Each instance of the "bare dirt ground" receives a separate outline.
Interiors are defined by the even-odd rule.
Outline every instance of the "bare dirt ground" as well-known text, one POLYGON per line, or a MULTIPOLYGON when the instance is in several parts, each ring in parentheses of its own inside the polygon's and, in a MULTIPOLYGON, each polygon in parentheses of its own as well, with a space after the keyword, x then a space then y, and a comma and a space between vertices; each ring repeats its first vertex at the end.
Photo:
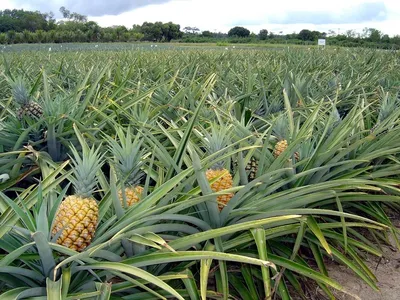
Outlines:
MULTIPOLYGON (((327 265, 329 274, 331 278, 342 284, 348 292, 359 297, 359 299, 366 300, 400 300, 400 252, 386 247, 384 249, 384 258, 379 263, 379 259, 374 258, 369 260, 367 264, 374 273, 378 280, 378 286, 380 291, 376 292, 365 283, 350 270, 342 265, 329 264, 327 265)), ((357 298, 344 294, 337 294, 337 299, 346 300, 358 299, 357 298)))
MULTIPOLYGON (((380 291, 376 292, 365 283, 349 269, 344 266, 333 263, 328 263, 327 266, 330 277, 344 286, 347 291, 353 295, 357 295, 361 300, 400 300, 400 251, 393 247, 383 246, 383 258, 381 259, 371 256, 366 263, 368 266, 374 273, 378 280, 377 286, 379 287, 380 291)), ((336 294, 338 300, 352 300, 357 298, 344 294, 336 294)), ((400 228, 400 220, 396 218, 394 221, 396 227, 400 228)))

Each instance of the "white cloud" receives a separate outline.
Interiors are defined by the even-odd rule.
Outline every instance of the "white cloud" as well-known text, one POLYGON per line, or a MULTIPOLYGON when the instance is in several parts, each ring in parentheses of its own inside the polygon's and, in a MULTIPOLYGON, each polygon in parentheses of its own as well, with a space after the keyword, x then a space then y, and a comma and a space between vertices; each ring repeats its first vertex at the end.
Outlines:
POLYGON ((2 0, 0 3, 0 10, 9 9, 20 8, 24 8, 21 6, 22 7, 18 7, 9 0, 2 0))
MULTIPOLYGON (((289 0, 274 1, 256 0, 239 1, 235 0, 176 0, 158 5, 151 5, 115 16, 106 16, 89 18, 104 26, 119 24, 130 27, 134 24, 141 24, 145 21, 153 22, 158 21, 166 22, 171 21, 179 24, 183 27, 188 26, 195 26, 203 30, 227 32, 232 27, 238 25, 243 26, 256 33, 263 28, 277 32, 282 31, 286 33, 297 32, 305 28, 312 30, 326 31, 330 29, 343 32, 349 29, 354 29, 360 31, 365 27, 373 27, 391 35, 400 34, 400 4, 395 0, 376 1, 348 0, 337 0, 333 2, 306 0, 301 1, 289 0), (376 11, 376 18, 382 21, 369 21, 354 23, 349 19, 345 23, 331 22, 324 23, 323 20, 315 20, 318 13, 332 16, 329 21, 335 20, 340 21, 345 17, 350 18, 357 13, 357 8, 366 3, 373 8, 372 4, 377 4, 386 7, 386 11, 376 11), (292 23, 285 20, 289 14, 294 15, 301 12, 303 19, 309 18, 309 22, 292 23)), ((369 15, 365 13, 356 18, 360 19, 369 15)))

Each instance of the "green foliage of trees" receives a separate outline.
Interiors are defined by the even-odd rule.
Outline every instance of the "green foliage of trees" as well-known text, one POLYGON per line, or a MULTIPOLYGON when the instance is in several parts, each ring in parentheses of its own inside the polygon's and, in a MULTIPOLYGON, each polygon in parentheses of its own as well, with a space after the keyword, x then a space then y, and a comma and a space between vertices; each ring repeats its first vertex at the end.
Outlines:
POLYGON ((228 35, 228 36, 233 37, 248 37, 250 35, 250 31, 244 27, 236 26, 229 30, 228 35))
POLYGON ((284 34, 280 31, 278 34, 262 28, 258 34, 252 33, 244 27, 236 26, 230 29, 228 33, 214 32, 207 30, 201 32, 199 28, 192 26, 185 26, 182 32, 179 24, 158 22, 145 22, 141 25, 136 24, 129 28, 123 26, 101 27, 95 22, 89 21, 86 16, 71 11, 61 6, 60 11, 64 19, 56 23, 53 13, 42 13, 38 11, 11 10, 7 9, 0 11, 0 44, 29 43, 102 42, 134 42, 138 41, 161 42, 179 41, 193 43, 212 42, 220 44, 237 43, 258 43, 285 44, 296 44, 315 45, 318 38, 326 38, 328 45, 352 47, 368 47, 388 49, 400 49, 400 36, 390 37, 377 29, 365 27, 361 34, 349 29, 342 34, 337 34, 331 29, 328 33, 303 29, 298 33, 284 34))
POLYGON ((71 13, 70 11, 63 6, 60 9, 60 11, 65 19, 67 19, 72 20, 76 22, 80 22, 84 23, 87 22, 87 16, 82 15, 78 13, 74 12, 71 13))
POLYGON ((55 43, 78 42, 118 42, 141 41, 169 42, 181 38, 183 34, 180 30, 180 25, 170 22, 166 23, 158 22, 153 23, 145 22, 141 25, 134 25, 130 30, 124 26, 115 26, 103 28, 99 26, 96 22, 88 21, 86 16, 70 11, 64 7, 60 7, 60 11, 64 19, 56 23, 52 13, 44 14, 39 12, 35 12, 20 10, 8 10, 0 11, 0 43, 4 44, 25 43, 55 43))
POLYGON ((206 31, 208 30, 204 31, 203 31, 201 35, 202 35, 202 37, 212 38, 214 35, 211 31, 206 31))
POLYGON ((162 35, 163 41, 165 41, 169 42, 172 40, 176 40, 180 38, 183 34, 180 30, 180 25, 172 23, 173 22, 169 22, 162 25, 162 35))
POLYGON ((324 38, 326 37, 326 33, 317 31, 312 31, 305 29, 304 29, 300 31, 298 35, 298 38, 303 41, 316 41, 320 38, 324 38))
POLYGON ((174 39, 179 39, 183 34, 180 30, 180 25, 170 22, 166 23, 158 22, 153 23, 149 22, 144 22, 140 28, 140 32, 144 35, 143 39, 147 41, 153 41, 158 42, 165 41, 169 42, 174 39))
POLYGON ((7 32, 13 30, 17 32, 22 32, 23 30, 27 30, 31 32, 38 30, 47 30, 51 29, 54 25, 54 20, 52 14, 41 13, 37 11, 27 11, 14 9, 12 10, 7 9, 0 12, 0 32, 7 32))
POLYGON ((369 40, 373 42, 379 42, 381 39, 382 34, 379 30, 372 28, 370 28, 369 31, 370 32, 369 36, 369 40))
POLYGON ((264 40, 268 39, 268 32, 269 34, 268 30, 264 29, 263 29, 259 32, 258 36, 260 40, 264 40))

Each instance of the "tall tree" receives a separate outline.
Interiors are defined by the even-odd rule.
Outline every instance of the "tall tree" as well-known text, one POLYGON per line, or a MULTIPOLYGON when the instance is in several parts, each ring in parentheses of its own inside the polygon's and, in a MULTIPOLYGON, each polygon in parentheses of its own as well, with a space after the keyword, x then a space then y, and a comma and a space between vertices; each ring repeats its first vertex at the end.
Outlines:
POLYGON ((258 35, 259 39, 262 40, 266 40, 268 37, 268 30, 264 29, 261 29, 258 35))
POLYGON ((369 31, 370 32, 369 35, 369 40, 373 42, 380 42, 382 35, 382 34, 379 30, 372 28, 370 28, 369 31))
POLYGON ((144 35, 144 39, 148 41, 161 41, 161 40, 163 36, 162 27, 162 23, 160 22, 150 23, 152 22, 144 22, 141 27, 141 30, 144 35))
POLYGON ((311 30, 305 29, 304 29, 299 32, 298 37, 300 40, 307 41, 313 41, 314 39, 314 35, 311 30))
POLYGON ((169 42, 174 39, 178 39, 182 36, 182 32, 180 30, 180 25, 170 22, 162 25, 162 28, 163 40, 169 42))
POLYGON ((72 12, 64 7, 63 5, 59 10, 62 14, 65 19, 68 19, 73 21, 78 22, 84 23, 87 22, 87 16, 83 15, 80 14, 76 12, 72 12))
POLYGON ((200 29, 196 27, 187 26, 183 28, 184 32, 186 33, 190 33, 195 34, 200 32, 200 29))
POLYGON ((71 12, 68 10, 63 6, 59 8, 59 10, 63 16, 63 18, 68 19, 70 18, 71 12))
POLYGON ((214 37, 214 33, 213 33, 210 31, 203 31, 201 35, 204 37, 206 37, 210 38, 214 37))
POLYGON ((32 32, 40 29, 44 30, 48 30, 49 24, 47 19, 48 15, 47 14, 43 14, 37 11, 35 12, 31 11, 17 10, 16 9, 12 10, 7 9, 0 12, 0 32, 6 32, 10 30, 13 30, 17 32, 21 32, 27 30, 32 32))
POLYGON ((236 26, 229 30, 228 35, 228 36, 233 37, 233 36, 242 37, 248 37, 250 35, 250 31, 244 27, 236 26))

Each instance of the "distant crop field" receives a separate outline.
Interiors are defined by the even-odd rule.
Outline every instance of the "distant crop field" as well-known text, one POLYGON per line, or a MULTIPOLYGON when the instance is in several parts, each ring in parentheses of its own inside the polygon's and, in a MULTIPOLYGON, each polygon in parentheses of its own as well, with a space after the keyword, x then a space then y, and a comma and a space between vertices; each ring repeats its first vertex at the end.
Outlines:
POLYGON ((194 45, 196 44, 179 44, 149 43, 98 43, 100 44, 92 43, 66 43, 64 44, 26 44, 6 45, 0 46, 1 52, 15 52, 32 51, 55 52, 78 51, 124 51, 147 50, 151 50, 155 51, 157 50, 180 49, 192 48, 196 49, 207 48, 226 48, 215 44, 194 45))
POLYGON ((313 49, 318 47, 316 46, 288 45, 282 44, 239 44, 217 43, 199 43, 195 44, 191 43, 150 43, 146 42, 147 43, 75 43, 53 44, 26 44, 4 45, 0 45, 0 51, 4 53, 11 52, 36 51, 51 52, 82 51, 123 51, 146 50, 169 50, 173 49, 177 50, 192 49, 220 49, 224 50, 245 49, 265 49, 272 50, 295 49, 313 49))

